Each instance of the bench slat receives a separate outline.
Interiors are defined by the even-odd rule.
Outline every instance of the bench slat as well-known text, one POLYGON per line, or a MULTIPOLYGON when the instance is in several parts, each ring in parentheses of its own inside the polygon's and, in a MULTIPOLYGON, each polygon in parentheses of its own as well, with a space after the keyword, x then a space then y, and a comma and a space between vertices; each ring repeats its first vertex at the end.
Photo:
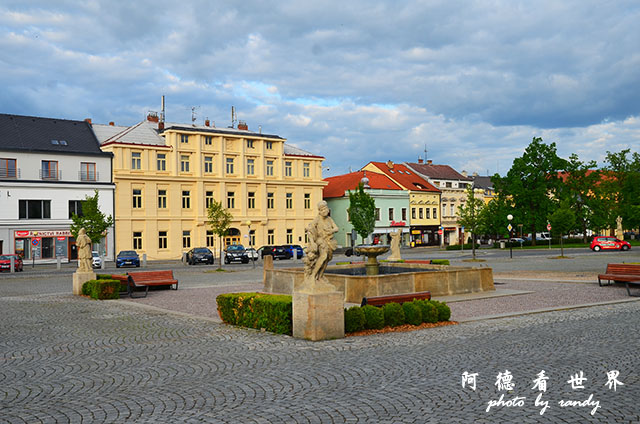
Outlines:
POLYGON ((178 280, 173 278, 173 272, 169 270, 167 271, 154 271, 132 272, 128 274, 128 290, 130 297, 134 298, 133 292, 136 288, 145 289, 145 295, 142 297, 146 297, 150 286, 162 286, 166 285, 171 286, 175 285, 175 290, 178 290, 178 280))
POLYGON ((424 300, 422 299, 431 300, 431 294, 428 290, 424 292, 407 293, 399 294, 378 296, 368 297, 364 297, 362 301, 361 306, 369 305, 376 306, 381 306, 387 303, 393 303, 391 302, 400 303, 409 302, 415 300, 424 300))

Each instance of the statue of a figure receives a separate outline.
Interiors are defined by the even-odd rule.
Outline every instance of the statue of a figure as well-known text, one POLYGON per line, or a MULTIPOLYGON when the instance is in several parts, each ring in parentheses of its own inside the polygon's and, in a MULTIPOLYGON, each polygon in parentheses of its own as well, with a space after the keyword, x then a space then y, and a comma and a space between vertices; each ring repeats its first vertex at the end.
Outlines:
POLYGON ((87 236, 85 228, 81 228, 78 233, 78 236, 76 240, 76 245, 78 248, 78 264, 79 272, 92 272, 92 243, 91 239, 87 236))
POLYGON ((399 229, 394 232, 390 233, 391 239, 391 255, 387 258, 388 260, 397 261, 401 260, 400 247, 400 242, 401 238, 402 230, 399 229))
POLYGON ((329 215, 329 208, 325 201, 318 202, 318 214, 305 230, 308 236, 307 253, 304 259, 305 265, 304 271, 305 277, 304 286, 308 289, 327 289, 332 288, 323 276, 327 266, 333 255, 333 251, 337 248, 337 243, 333 236, 339 229, 329 215))
POLYGON ((618 216, 616 219, 617 226, 616 231, 616 237, 622 240, 624 236, 623 232, 622 221, 623 221, 622 217, 618 216))

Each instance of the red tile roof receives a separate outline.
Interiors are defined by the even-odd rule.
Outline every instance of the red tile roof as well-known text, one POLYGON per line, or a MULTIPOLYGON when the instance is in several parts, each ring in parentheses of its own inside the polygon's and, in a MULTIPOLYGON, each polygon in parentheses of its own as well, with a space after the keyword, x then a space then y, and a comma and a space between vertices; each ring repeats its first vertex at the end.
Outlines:
POLYGON ((390 162, 385 163, 383 162, 369 162, 372 164, 382 172, 401 185, 406 189, 412 191, 418 191, 440 193, 440 190, 418 175, 413 170, 402 164, 397 164, 390 162))
MULTIPOLYGON (((365 174, 364 170, 332 177, 325 178, 324 181, 328 181, 328 185, 323 188, 323 198, 335 198, 344 196, 346 191, 356 189, 365 174)), ((400 186, 395 183, 385 175, 367 171, 366 176, 369 180, 369 184, 372 189, 391 190, 403 190, 400 186)))

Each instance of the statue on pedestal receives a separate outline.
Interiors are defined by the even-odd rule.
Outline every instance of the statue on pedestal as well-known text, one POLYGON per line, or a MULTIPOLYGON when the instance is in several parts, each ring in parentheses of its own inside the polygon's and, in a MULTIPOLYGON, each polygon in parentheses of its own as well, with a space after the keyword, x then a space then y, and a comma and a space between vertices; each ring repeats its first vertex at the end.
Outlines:
POLYGON ((402 232, 401 228, 394 232, 390 233, 391 241, 391 255, 386 260, 397 261, 401 260, 400 247, 400 243, 402 232))
POLYGON ((622 224, 623 219, 621 218, 623 217, 618 216, 616 220, 617 226, 615 233, 616 238, 623 240, 624 236, 622 224))
POLYGON ((78 248, 78 272, 92 272, 92 243, 91 239, 87 236, 85 228, 81 228, 78 233, 78 236, 76 240, 76 245, 78 248))
POLYGON ((327 266, 333 256, 333 252, 337 247, 337 243, 333 236, 339 229, 329 215, 330 211, 326 202, 322 201, 318 203, 318 214, 306 229, 308 238, 307 251, 304 260, 305 265, 304 270, 304 278, 303 289, 309 291, 315 292, 320 291, 335 291, 334 287, 328 283, 324 275, 327 266))

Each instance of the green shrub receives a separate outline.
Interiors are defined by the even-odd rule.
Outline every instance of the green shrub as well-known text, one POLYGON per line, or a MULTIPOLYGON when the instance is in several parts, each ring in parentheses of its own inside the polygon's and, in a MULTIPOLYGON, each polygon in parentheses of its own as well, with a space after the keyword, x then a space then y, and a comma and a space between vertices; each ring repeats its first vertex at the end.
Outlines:
POLYGON ((431 301, 427 300, 416 300, 415 303, 420 307, 422 314, 422 321, 426 323, 438 323, 438 311, 435 305, 431 301))
POLYGON ((405 316, 404 311, 401 305, 397 303, 393 302, 392 303, 388 303, 383 306, 383 309, 385 325, 391 326, 393 327, 405 324, 405 316))
POLYGON ((445 302, 433 301, 434 300, 430 301, 433 303, 436 308, 438 312, 438 321, 448 321, 450 318, 451 314, 451 310, 445 302))
POLYGON ((344 314, 345 328, 345 332, 348 333, 359 331, 365 329, 365 315, 361 307, 357 306, 352 307, 347 309, 346 308, 344 314))
POLYGON ((82 289, 82 294, 87 295, 94 299, 118 299, 119 297, 120 282, 117 280, 101 279, 99 280, 90 280, 84 283, 82 289))
POLYGON ((97 280, 106 280, 106 279, 110 280, 111 278, 111 274, 97 274, 96 277, 97 280))
POLYGON ((431 259, 431 264, 438 265, 450 265, 450 261, 447 259, 433 259, 432 261, 431 259))
POLYGON ((365 318, 365 329, 382 329, 385 324, 384 313, 382 309, 371 305, 366 305, 361 308, 364 314, 365 318))
POLYGON ((83 282, 82 291, 82 295, 89 296, 90 294, 93 290, 93 285, 98 281, 96 280, 89 280, 84 283, 83 282))
POLYGON ((420 307, 413 301, 411 302, 406 302, 401 305, 403 309, 406 321, 409 324, 416 325, 420 325, 422 322, 422 312, 420 307))
POLYGON ((216 299, 220 315, 223 321, 230 324, 259 329, 265 328, 268 331, 280 334, 292 334, 292 297, 285 295, 277 295, 254 293, 230 293, 219 295, 216 299))
MULTIPOLYGON (((449 245, 445 248, 447 251, 454 250, 462 250, 462 246, 458 244, 454 245, 449 245)), ((472 250, 473 247, 471 243, 465 243, 464 246, 464 250, 472 250)))

